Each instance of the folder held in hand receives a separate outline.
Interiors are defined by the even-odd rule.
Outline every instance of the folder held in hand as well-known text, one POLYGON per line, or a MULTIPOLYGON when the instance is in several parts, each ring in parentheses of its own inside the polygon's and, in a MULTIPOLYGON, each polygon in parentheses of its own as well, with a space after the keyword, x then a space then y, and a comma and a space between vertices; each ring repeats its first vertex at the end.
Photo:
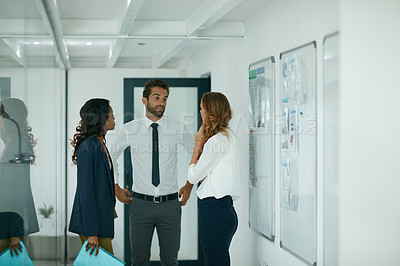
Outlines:
POLYGON ((103 248, 99 247, 99 252, 97 256, 95 256, 95 252, 94 251, 92 255, 89 255, 90 251, 89 249, 86 253, 85 248, 87 243, 87 239, 82 246, 78 255, 73 264, 75 266, 94 266, 92 265, 101 266, 118 266, 125 265, 125 262, 122 261, 111 254, 105 250, 103 248))
POLYGON ((22 247, 22 253, 19 249, 18 252, 18 256, 13 252, 14 257, 12 257, 10 252, 10 248, 6 249, 5 251, 0 254, 0 265, 14 266, 18 266, 22 265, 27 266, 33 266, 33 263, 29 256, 25 246, 21 240, 20 243, 22 247))

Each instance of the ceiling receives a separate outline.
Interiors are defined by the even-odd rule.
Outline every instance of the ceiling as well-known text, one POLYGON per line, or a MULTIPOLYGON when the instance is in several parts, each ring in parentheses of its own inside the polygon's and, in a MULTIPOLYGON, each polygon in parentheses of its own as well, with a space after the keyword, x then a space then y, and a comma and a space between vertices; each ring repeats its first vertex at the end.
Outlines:
POLYGON ((255 12, 268 4, 272 0, 0 0, 0 67, 59 67, 67 69, 87 67, 108 68, 174 68, 180 59, 191 57, 206 45, 219 40, 230 40, 235 41, 244 39, 246 32, 244 21, 255 12))

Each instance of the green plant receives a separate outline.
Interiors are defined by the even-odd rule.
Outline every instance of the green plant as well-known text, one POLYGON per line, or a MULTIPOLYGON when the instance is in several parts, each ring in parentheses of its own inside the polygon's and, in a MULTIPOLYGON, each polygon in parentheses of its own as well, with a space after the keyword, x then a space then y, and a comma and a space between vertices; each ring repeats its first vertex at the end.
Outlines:
POLYGON ((50 205, 48 208, 44 202, 44 207, 39 208, 39 213, 45 217, 43 218, 49 218, 51 214, 55 213, 54 212, 54 207, 50 205))

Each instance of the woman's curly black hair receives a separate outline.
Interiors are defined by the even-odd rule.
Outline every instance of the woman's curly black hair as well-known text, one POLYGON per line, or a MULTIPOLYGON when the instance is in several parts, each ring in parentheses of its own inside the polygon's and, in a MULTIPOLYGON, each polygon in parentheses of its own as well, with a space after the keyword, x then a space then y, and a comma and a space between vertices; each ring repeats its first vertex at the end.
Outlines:
POLYGON ((74 136, 70 144, 74 147, 74 151, 72 156, 72 160, 76 165, 76 160, 78 148, 82 141, 89 137, 94 136, 105 136, 105 131, 104 127, 110 111, 110 107, 109 100, 105 99, 95 98, 87 101, 81 108, 80 113, 81 120, 76 128, 77 133, 74 136))
POLYGON ((4 123, 6 124, 5 137, 10 136, 16 136, 20 135, 20 140, 24 141, 28 144, 29 150, 27 155, 29 156, 29 163, 34 164, 36 157, 33 149, 37 142, 34 138, 32 133, 32 128, 28 125, 27 118, 28 113, 26 106, 23 101, 17 98, 8 98, 3 100, 0 104, 0 115, 5 119, 4 123))

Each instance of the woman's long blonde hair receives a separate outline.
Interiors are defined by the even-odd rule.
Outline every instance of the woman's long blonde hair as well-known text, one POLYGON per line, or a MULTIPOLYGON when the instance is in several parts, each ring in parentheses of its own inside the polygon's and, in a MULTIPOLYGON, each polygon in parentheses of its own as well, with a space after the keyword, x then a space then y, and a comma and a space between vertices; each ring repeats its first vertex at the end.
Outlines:
POLYGON ((226 136, 229 136, 228 131, 229 127, 228 126, 230 121, 232 117, 232 113, 229 102, 225 95, 221 93, 217 92, 209 92, 204 94, 201 100, 203 110, 205 111, 205 116, 202 124, 204 137, 203 144, 210 138, 214 135, 220 132, 226 136))

